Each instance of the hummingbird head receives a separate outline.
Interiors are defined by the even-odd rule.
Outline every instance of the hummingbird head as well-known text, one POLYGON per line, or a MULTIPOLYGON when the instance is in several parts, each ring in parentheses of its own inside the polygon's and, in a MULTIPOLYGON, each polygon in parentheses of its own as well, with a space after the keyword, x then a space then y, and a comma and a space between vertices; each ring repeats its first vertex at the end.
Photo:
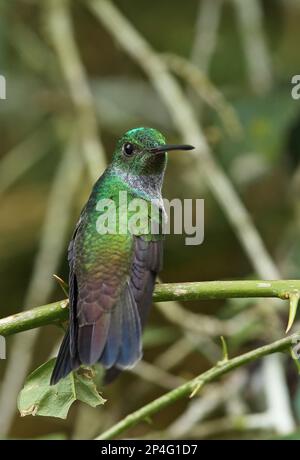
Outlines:
POLYGON ((167 145, 164 137, 157 129, 141 127, 127 131, 118 141, 113 157, 113 165, 116 166, 122 170, 137 175, 162 175, 165 169, 167 157, 167 151, 176 150, 190 150, 195 148, 189 145, 167 145))

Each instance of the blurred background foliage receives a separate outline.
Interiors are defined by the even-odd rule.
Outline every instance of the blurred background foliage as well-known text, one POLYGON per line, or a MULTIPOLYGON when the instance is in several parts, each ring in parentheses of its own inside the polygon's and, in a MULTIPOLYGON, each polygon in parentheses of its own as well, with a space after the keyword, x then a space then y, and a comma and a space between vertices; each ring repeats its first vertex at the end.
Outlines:
MULTIPOLYGON (((181 140, 164 102, 148 80, 147 76, 105 29, 85 1, 25 0, 0 0, 0 72, 7 80, 7 100, 0 100, 0 270, 1 316, 10 315, 25 308, 61 298, 63 294, 52 278, 53 271, 66 279, 68 272, 66 257, 67 244, 78 216, 91 188, 91 170, 84 160, 85 145, 78 149, 78 107, 70 95, 70 85, 63 68, 55 40, 62 43, 59 2, 70 22, 85 81, 92 94, 91 118, 97 117, 98 154, 105 146, 105 161, 109 162, 118 136, 130 127, 148 125, 163 131, 171 143, 181 140)), ((185 58, 208 80, 200 84, 201 99, 186 77, 182 78, 182 65, 177 70, 179 84, 189 99, 215 158, 235 187, 284 278, 300 277, 299 208, 300 103, 291 98, 291 76, 300 73, 299 40, 300 2, 296 0, 173 1, 115 0, 114 4, 162 57, 167 53, 185 58)), ((75 403, 67 421, 28 417, 21 419, 9 399, 0 403, 0 436, 35 438, 93 437, 118 419, 166 390, 206 369, 222 355, 217 334, 202 340, 196 332, 170 321, 157 309, 153 309, 149 326, 145 334, 145 361, 135 372, 122 375, 117 382, 102 392, 108 401, 104 407, 93 409, 75 403)), ((263 437, 283 434, 265 414, 267 397, 262 392, 263 371, 256 365, 245 371, 239 371, 204 391, 202 400, 208 405, 192 409, 186 400, 155 417, 153 425, 132 429, 132 436, 154 435, 180 437, 263 437)), ((162 278, 166 282, 257 277, 225 215, 201 178, 193 175, 193 162, 184 168, 176 155, 170 157, 163 195, 168 198, 205 198, 205 242, 200 246, 184 246, 184 235, 167 237, 162 278)), ((191 302, 183 306, 187 311, 223 320, 236 319, 234 332, 227 337, 230 354, 236 354, 283 334, 285 317, 272 311, 260 313, 254 300, 219 302, 191 302)), ((48 325, 26 349, 29 372, 48 358, 61 334, 58 328, 48 325)), ((294 423, 291 431, 296 431, 300 419, 300 394, 297 388, 297 372, 289 361, 285 365, 286 387, 294 423)), ((8 360, 0 362, 0 386, 8 366, 13 339, 8 339, 8 360)), ((6 376, 6 388, 13 387, 14 375, 6 376)), ((72 65, 71 52, 64 61, 72 65)), ((68 42, 60 50, 68 52, 68 42)), ((102 172, 94 169, 95 178, 102 172)))

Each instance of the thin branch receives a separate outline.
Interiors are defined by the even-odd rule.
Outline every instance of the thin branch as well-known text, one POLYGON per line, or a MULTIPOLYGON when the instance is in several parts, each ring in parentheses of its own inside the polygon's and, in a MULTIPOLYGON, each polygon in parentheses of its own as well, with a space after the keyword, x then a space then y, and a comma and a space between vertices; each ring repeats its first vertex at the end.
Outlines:
POLYGON ((229 103, 218 88, 211 82, 205 73, 194 64, 185 58, 172 53, 164 53, 162 56, 170 67, 177 75, 185 80, 194 90, 198 96, 216 111, 229 135, 236 139, 240 139, 243 132, 243 129, 235 109, 229 103))
POLYGON ((167 429, 167 435, 174 439, 178 439, 183 438, 189 434, 195 424, 198 424, 219 407, 223 405, 228 401, 231 401, 234 396, 239 394, 244 387, 247 381, 247 375, 244 369, 241 369, 227 378, 222 385, 212 384, 209 387, 205 388, 200 398, 193 399, 188 405, 186 409, 167 429))
POLYGON ((234 415, 226 416, 215 420, 211 420, 196 426, 189 431, 189 436, 196 439, 201 439, 211 437, 216 437, 217 434, 232 432, 245 432, 253 430, 258 431, 262 431, 270 433, 274 431, 273 422, 271 414, 267 412, 261 413, 234 415))
POLYGON ((300 285, 300 280, 279 280, 271 281, 249 280, 236 280, 232 281, 215 281, 201 282, 179 283, 160 284, 156 285, 154 299, 156 301, 187 300, 198 300, 234 298, 248 297, 275 297, 283 299, 288 298, 288 294, 299 289, 300 285))
MULTIPOLYGON (((209 0, 198 0, 198 10, 194 28, 195 30, 193 40, 191 47, 190 62, 205 75, 209 76, 212 59, 217 45, 219 25, 221 20, 223 0, 217 0, 213 1, 209 0)), ((187 93, 192 104, 201 119, 203 112, 203 107, 202 100, 195 98, 195 91, 189 87, 187 93)))
POLYGON ((163 388, 168 389, 174 389, 179 385, 185 382, 185 379, 173 375, 164 370, 163 370, 152 364, 142 360, 134 368, 130 370, 132 373, 153 384, 158 385, 163 388))
POLYGON ((39 126, 39 130, 30 135, 24 140, 15 146, 8 152, 4 156, 0 163, 0 194, 2 194, 10 187, 37 162, 45 155, 49 146, 49 127, 45 122, 43 126, 39 126), (45 149, 46 138, 48 147, 45 149))
POLYGON ((128 429, 136 425, 142 421, 147 420, 153 415, 174 403, 180 399, 187 397, 196 392, 206 384, 217 379, 232 370, 247 364, 258 359, 273 353, 287 350, 296 342, 300 340, 300 333, 298 333, 276 341, 272 343, 261 347, 217 365, 190 381, 154 400, 140 409, 128 415, 122 420, 96 438, 97 440, 112 439, 118 436, 128 429))
MULTIPOLYGON (((188 336, 187 333, 179 339, 173 343, 154 360, 154 364, 162 368, 167 371, 168 371, 183 361, 196 347, 194 343, 188 340, 188 336)), ((199 339, 199 343, 201 344, 203 339, 199 339)))
POLYGON ((282 414, 286 406, 290 406, 290 399, 289 395, 285 390, 285 384, 284 386, 285 379, 284 370, 280 365, 279 367, 275 356, 270 356, 268 360, 266 360, 263 369, 263 376, 265 381, 269 382, 269 386, 264 388, 267 404, 272 426, 277 432, 284 433, 290 433, 293 427, 290 420, 286 417, 282 417, 282 414))
POLYGON ((49 37, 55 49, 64 77, 66 81, 70 96, 75 109, 76 120, 83 153, 86 160, 90 176, 94 182, 99 176, 106 166, 105 151, 98 133, 98 129, 92 94, 88 84, 88 80, 84 66, 82 64, 75 40, 70 15, 70 2, 67 0, 48 0, 45 7, 45 15, 47 22, 47 29, 49 37))
POLYGON ((265 38, 263 28, 263 14, 261 2, 257 0, 246 1, 242 0, 233 0, 237 13, 240 32, 244 47, 244 50, 247 62, 249 78, 253 91, 259 94, 264 93, 271 88, 273 81, 271 58, 265 38))
POLYGON ((199 67, 204 73, 208 74, 210 64, 212 56, 216 47, 218 29, 222 10, 223 0, 203 0, 199 3, 196 27, 195 36, 191 54, 191 61, 199 67))
MULTIPOLYGON (((283 299, 289 299, 290 294, 300 291, 300 280, 290 280, 258 281, 247 280, 245 281, 220 281, 181 283, 156 284, 153 299, 154 302, 159 302, 175 300, 179 301, 223 299, 232 297, 235 298, 248 298, 269 297, 283 299)), ((0 320, 0 335, 6 336, 38 327, 57 322, 65 321, 68 317, 67 300, 62 300, 50 304, 38 307, 8 317, 0 320)))
MULTIPOLYGON (((205 338, 194 330, 192 331, 188 331, 184 331, 184 335, 170 346, 155 359, 154 364, 168 371, 186 359, 186 358, 191 352, 196 351, 200 352, 210 362, 215 362, 219 356, 219 348, 214 342, 212 337, 208 335, 205 338)), ((226 324, 224 329, 227 329, 227 321, 226 324)))

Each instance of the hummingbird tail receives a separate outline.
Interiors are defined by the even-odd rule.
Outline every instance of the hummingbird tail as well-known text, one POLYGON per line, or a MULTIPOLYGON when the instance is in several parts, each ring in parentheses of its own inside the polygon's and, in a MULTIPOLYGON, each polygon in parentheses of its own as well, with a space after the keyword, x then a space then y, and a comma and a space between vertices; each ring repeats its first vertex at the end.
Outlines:
POLYGON ((141 338, 142 334, 141 322, 136 302, 129 284, 126 284, 121 299, 112 312, 109 330, 105 347, 99 361, 107 369, 116 368, 121 370, 131 368, 141 359, 142 353, 142 342, 141 338))
POLYGON ((102 312, 95 320, 83 325, 79 325, 78 332, 77 343, 78 353, 80 360, 82 364, 90 366, 96 363, 101 355, 104 349, 107 339, 110 320, 111 315, 110 312, 102 312))
POLYGON ((56 384, 60 379, 65 377, 72 371, 78 368, 81 364, 92 365, 99 361, 107 371, 106 383, 111 381, 124 369, 132 368, 141 358, 142 354, 142 332, 141 321, 137 305, 130 285, 127 283, 124 288, 123 292, 119 301, 111 312, 104 312, 92 323, 79 326, 75 336, 72 341, 72 330, 68 329, 61 345, 51 378, 51 385, 56 384), (75 357, 73 357, 72 349, 75 349, 75 357), (75 339, 76 345, 70 346, 75 339))
POLYGON ((51 376, 50 385, 54 385, 62 378, 66 377, 71 371, 75 369, 80 365, 77 360, 71 357, 70 348, 70 333, 69 328, 66 333, 60 348, 53 371, 51 376))

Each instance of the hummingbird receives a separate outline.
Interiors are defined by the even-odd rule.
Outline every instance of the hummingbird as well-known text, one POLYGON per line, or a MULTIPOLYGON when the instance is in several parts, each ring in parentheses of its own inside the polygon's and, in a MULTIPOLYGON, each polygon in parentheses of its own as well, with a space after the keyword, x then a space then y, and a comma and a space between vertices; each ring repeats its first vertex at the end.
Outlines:
MULTIPOLYGON (((51 378, 51 384, 55 384, 82 364, 90 366, 100 362, 105 370, 104 383, 110 383, 122 370, 134 367, 142 356, 142 334, 152 302, 152 297, 157 275, 162 268, 164 232, 150 232, 143 234, 137 231, 98 233, 97 224, 99 213, 97 206, 98 200, 111 200, 118 210, 120 203, 120 192, 126 192, 128 201, 138 198, 157 208, 158 226, 166 219, 161 191, 167 162, 167 152, 175 150, 190 150, 195 147, 188 145, 167 145, 164 136, 154 128, 139 127, 128 131, 118 140, 111 163, 96 182, 88 200, 81 213, 68 248, 69 278, 69 325, 58 354, 51 378)), ((128 211, 123 209, 121 214, 128 211)))

